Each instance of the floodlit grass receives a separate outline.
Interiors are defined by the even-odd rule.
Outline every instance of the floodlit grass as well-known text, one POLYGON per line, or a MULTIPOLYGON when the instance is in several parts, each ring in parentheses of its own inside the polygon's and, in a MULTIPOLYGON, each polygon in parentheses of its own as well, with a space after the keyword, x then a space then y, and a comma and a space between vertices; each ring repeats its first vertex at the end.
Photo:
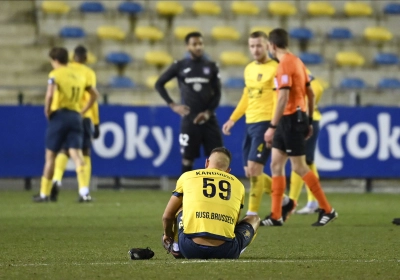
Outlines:
MULTIPOLYGON (((31 192, 7 192, 0 192, 0 279, 203 279, 400 279, 400 226, 391 225, 392 218, 400 215, 400 196, 381 194, 334 194, 328 195, 340 218, 325 228, 314 228, 310 226, 316 219, 317 215, 305 216, 293 215, 283 227, 273 228, 260 228, 257 238, 238 261, 198 261, 176 260, 163 249, 160 242, 162 233, 161 216, 171 193, 152 191, 127 191, 123 192, 101 191, 93 193, 96 202, 89 204, 77 204, 77 192, 61 191, 59 203, 35 204, 31 202, 31 192), (126 253, 133 247, 151 247, 155 252, 154 259, 143 261, 131 261, 126 253)), ((267 214, 269 202, 264 198, 263 215, 267 214)))

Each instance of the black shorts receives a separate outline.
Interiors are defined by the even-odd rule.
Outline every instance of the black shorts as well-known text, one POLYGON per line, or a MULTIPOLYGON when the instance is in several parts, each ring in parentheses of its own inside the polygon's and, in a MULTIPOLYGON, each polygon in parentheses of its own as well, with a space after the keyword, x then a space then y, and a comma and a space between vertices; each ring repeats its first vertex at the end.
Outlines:
POLYGON ((80 149, 82 148, 83 138, 83 130, 82 119, 79 113, 75 111, 64 109, 60 109, 51 114, 46 133, 46 148, 56 153, 58 152, 63 148, 70 149, 68 148, 80 149))
POLYGON ((315 151, 317 143, 319 132, 319 121, 313 121, 313 134, 306 142, 306 159, 307 165, 313 164, 314 163, 314 159, 315 151))
POLYGON ((264 135, 269 126, 270 122, 268 121, 264 121, 256 123, 246 124, 246 133, 245 138, 243 144, 243 158, 244 166, 247 166, 247 161, 253 161, 265 165, 271 153, 271 149, 267 149, 264 139, 264 135))
POLYGON ((244 222, 237 224, 235 228, 235 238, 231 241, 227 241, 219 246, 205 246, 197 244, 184 234, 181 219, 182 221, 182 212, 177 215, 177 224, 180 225, 179 230, 178 239, 179 249, 183 256, 187 259, 238 259, 241 253, 251 242, 255 234, 253 227, 249 224, 244 222))
POLYGON ((308 117, 305 112, 301 112, 302 121, 298 123, 298 118, 296 113, 289 115, 284 115, 279 122, 274 136, 273 141, 272 147, 280 150, 284 152, 290 156, 301 156, 306 154, 306 137, 308 133, 308 117))
POLYGON ((219 147, 223 146, 222 135, 216 117, 212 116, 208 121, 203 124, 193 124, 193 119, 189 117, 183 117, 181 124, 181 132, 179 136, 180 148, 181 154, 184 159, 193 160, 196 158, 200 157, 200 148, 203 144, 205 156, 208 157, 213 149, 219 147))
POLYGON ((93 135, 93 131, 94 131, 92 122, 90 118, 84 118, 83 121, 83 142, 82 149, 90 149, 91 147, 92 139, 93 135))

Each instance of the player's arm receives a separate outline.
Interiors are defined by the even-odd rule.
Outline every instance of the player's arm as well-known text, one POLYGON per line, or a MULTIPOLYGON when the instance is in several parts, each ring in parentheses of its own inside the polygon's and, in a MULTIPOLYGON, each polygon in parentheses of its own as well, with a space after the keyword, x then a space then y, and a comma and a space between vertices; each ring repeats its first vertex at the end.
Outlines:
POLYGON ((288 102, 290 89, 288 88, 281 88, 280 90, 279 88, 277 102, 275 109, 275 113, 271 122, 271 125, 276 127, 283 114, 288 102))
POLYGON ((81 113, 82 115, 86 113, 93 105, 96 101, 99 96, 99 93, 95 87, 90 86, 85 89, 88 93, 89 93, 90 97, 87 103, 83 108, 81 111, 81 113))
POLYGON ((172 110, 176 113, 182 116, 183 116, 187 115, 190 111, 189 107, 182 105, 177 104, 173 101, 165 87, 166 83, 167 83, 174 78, 178 77, 179 69, 178 62, 176 61, 165 72, 160 76, 156 82, 155 87, 155 88, 160 95, 172 110))
POLYGON ((44 108, 46 118, 49 119, 51 112, 51 106, 55 90, 56 90, 56 84, 55 79, 54 77, 50 77, 48 81, 48 83, 45 100, 45 110, 44 108))
POLYGON ((247 109, 248 105, 248 91, 246 87, 245 87, 241 98, 235 109, 231 115, 229 119, 223 126, 222 130, 225 135, 230 135, 230 130, 234 125, 245 113, 247 109))
POLYGON ((164 234, 166 237, 173 238, 173 226, 175 218, 175 216, 177 212, 182 205, 182 195, 178 196, 174 195, 172 195, 166 207, 162 218, 164 231, 164 234))

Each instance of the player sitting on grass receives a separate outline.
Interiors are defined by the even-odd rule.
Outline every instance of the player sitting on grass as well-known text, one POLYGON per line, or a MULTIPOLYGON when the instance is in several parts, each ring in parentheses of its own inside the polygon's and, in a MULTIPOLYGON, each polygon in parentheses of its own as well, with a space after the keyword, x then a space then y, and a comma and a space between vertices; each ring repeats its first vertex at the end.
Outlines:
POLYGON ((163 215, 164 234, 163 239, 164 247, 171 250, 174 239, 173 224, 177 216, 179 247, 180 252, 186 259, 237 259, 254 238, 261 219, 256 215, 246 216, 239 223, 240 210, 243 206, 245 191, 243 184, 234 176, 230 174, 231 153, 225 148, 221 147, 213 150, 206 161, 205 168, 184 173, 177 181, 177 185, 163 215))

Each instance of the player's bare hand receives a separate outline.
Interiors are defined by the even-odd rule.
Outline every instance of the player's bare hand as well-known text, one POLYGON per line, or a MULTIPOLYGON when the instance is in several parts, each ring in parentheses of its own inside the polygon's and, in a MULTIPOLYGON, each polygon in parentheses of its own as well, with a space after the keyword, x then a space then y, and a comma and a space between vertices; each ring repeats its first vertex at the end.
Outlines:
POLYGON ((274 135, 276 129, 269 127, 271 128, 268 128, 264 135, 264 139, 266 143, 267 148, 271 148, 272 147, 272 143, 274 135))
POLYGON ((165 233, 163 236, 163 244, 166 249, 172 248, 171 247, 173 243, 173 238, 168 236, 165 233))
POLYGON ((47 120, 49 120, 50 119, 51 111, 45 109, 44 113, 47 120))
POLYGON ((233 120, 229 120, 223 125, 222 130, 223 134, 226 135, 230 135, 231 133, 230 131, 233 126, 234 126, 235 122, 233 120))
POLYGON ((188 106, 180 104, 171 104, 170 106, 173 111, 183 117, 184 116, 188 115, 190 112, 190 108, 188 106))
POLYGON ((193 122, 195 124, 203 124, 208 121, 210 117, 210 113, 207 111, 203 112, 202 112, 198 114, 195 118, 193 122))
POLYGON ((306 140, 308 140, 313 134, 313 126, 311 125, 309 125, 308 134, 307 132, 306 140))

